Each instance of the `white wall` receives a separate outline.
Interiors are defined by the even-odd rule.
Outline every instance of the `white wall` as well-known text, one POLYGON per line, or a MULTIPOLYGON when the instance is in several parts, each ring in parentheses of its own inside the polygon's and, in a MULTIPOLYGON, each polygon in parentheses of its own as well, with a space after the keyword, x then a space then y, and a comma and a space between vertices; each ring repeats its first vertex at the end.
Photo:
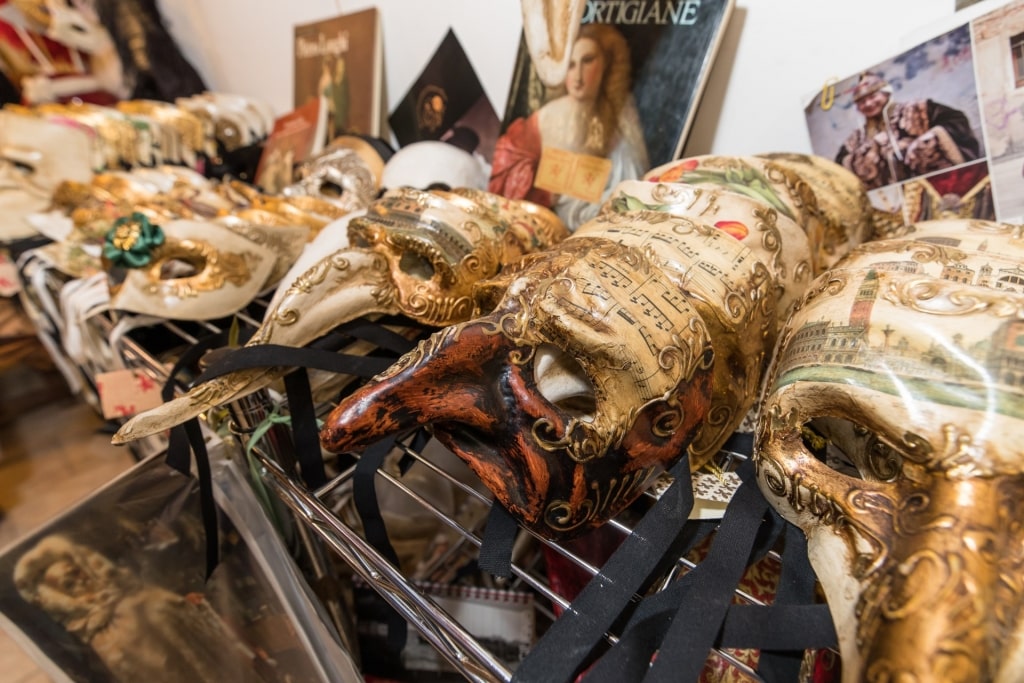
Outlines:
MULTIPOLYGON (((979 12, 1003 4, 1002 0, 987 0, 954 16, 954 0, 736 0, 736 9, 686 149, 688 154, 709 152, 735 154, 775 151, 808 152, 810 146, 803 120, 803 103, 830 77, 846 77, 979 12)), ((292 0, 288 2, 254 2, 250 0, 162 0, 161 8, 178 44, 213 89, 263 98, 280 114, 292 108, 292 26, 376 5, 382 11, 388 110, 400 101, 450 26, 455 30, 499 115, 504 108, 521 27, 519 0, 379 0, 375 2, 351 2, 339 0, 292 0)))

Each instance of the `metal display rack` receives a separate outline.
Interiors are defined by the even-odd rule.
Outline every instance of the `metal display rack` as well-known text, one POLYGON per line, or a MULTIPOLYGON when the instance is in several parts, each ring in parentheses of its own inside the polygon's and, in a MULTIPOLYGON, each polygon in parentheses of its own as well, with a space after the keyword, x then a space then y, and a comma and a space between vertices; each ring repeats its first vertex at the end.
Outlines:
MULTIPOLYGON (((287 440, 276 442, 272 435, 263 439, 252 451, 261 467, 263 482, 290 511, 304 532, 312 532, 318 542, 305 538, 307 548, 322 544, 387 602, 460 674, 472 682, 510 681, 513 671, 472 633, 367 541, 363 533, 335 511, 350 492, 355 466, 335 474, 322 488, 310 490, 282 464, 294 456, 281 450, 288 448, 287 440)), ((183 323, 164 320, 115 337, 110 350, 129 368, 139 368, 161 383, 167 380, 171 363, 139 340, 142 329, 149 338, 159 337, 167 348, 184 348, 199 343, 204 336, 224 333, 223 325, 211 322, 183 323)), ((513 562, 513 578, 504 588, 528 591, 535 596, 533 604, 538 617, 551 623, 570 602, 553 589, 547 577, 536 564, 513 562)), ((418 493, 399 477, 381 469, 376 476, 418 508, 458 535, 460 542, 478 549, 482 543, 479 529, 469 528, 418 493)), ((394 453, 412 458, 446 486, 454 487, 486 508, 491 498, 405 443, 397 443, 394 453)), ((257 395, 229 406, 236 431, 247 432, 270 410, 265 397, 257 395)), ((592 577, 601 569, 562 545, 534 535, 535 540, 592 577)), ((740 680, 761 681, 758 673, 728 651, 714 650, 712 655, 734 669, 740 680)), ((654 590, 662 590, 696 565, 680 557, 671 570, 659 580, 654 590)), ((123 316, 107 313, 90 317, 88 324, 97 326, 100 334, 108 338, 123 316)), ((256 328, 268 302, 259 299, 238 317, 242 323, 256 328)), ((723 451, 716 463, 726 470, 735 467, 744 456, 723 451)), ((609 522, 623 536, 632 533, 631 523, 622 516, 609 522)), ((330 572, 330 565, 314 549, 314 567, 317 575, 330 572)), ((735 599, 745 604, 764 604, 751 595, 738 591, 735 599)), ((328 606, 345 641, 344 615, 328 606)), ((148 437, 157 440, 145 446, 146 451, 167 447, 164 437, 148 437)), ((59 274, 48 274, 54 293, 63 283, 59 274)), ((604 635, 611 644, 617 641, 614 632, 604 635)), ((333 406, 321 405, 317 410, 323 414, 333 406)))

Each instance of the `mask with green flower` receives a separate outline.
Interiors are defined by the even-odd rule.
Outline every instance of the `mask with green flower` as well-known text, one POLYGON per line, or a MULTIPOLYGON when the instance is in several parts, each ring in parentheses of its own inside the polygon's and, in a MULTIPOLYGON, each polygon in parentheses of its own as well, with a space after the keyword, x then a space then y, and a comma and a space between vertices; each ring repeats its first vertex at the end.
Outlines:
POLYGON ((117 219, 106 235, 102 253, 104 258, 114 265, 126 268, 138 268, 150 264, 153 250, 164 243, 165 235, 160 226, 153 224, 145 214, 137 212, 117 219))

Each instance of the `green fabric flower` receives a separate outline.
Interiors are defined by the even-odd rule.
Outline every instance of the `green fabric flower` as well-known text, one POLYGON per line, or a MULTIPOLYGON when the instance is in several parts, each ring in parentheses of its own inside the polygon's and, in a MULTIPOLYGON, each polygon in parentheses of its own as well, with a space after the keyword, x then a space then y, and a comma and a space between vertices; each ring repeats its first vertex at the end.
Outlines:
POLYGON ((160 226, 152 224, 146 215, 135 211, 131 215, 118 218, 106 235, 102 255, 114 265, 129 268, 138 268, 148 264, 152 257, 152 250, 164 243, 165 237, 160 226))

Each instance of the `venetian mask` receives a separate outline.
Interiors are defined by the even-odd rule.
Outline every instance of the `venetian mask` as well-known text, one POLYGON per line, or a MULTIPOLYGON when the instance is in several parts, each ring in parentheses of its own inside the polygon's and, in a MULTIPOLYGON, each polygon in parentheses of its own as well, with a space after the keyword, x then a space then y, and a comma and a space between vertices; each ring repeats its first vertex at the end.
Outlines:
POLYGON ((602 238, 574 238, 521 268, 493 313, 443 330, 424 342, 381 377, 342 403, 330 416, 320 437, 328 450, 343 451, 368 445, 384 434, 431 423, 435 436, 464 459, 496 496, 524 525, 545 536, 573 535, 605 521, 639 496, 652 479, 683 454, 705 417, 710 403, 712 351, 706 328, 675 287, 641 251, 602 238), (665 319, 656 307, 636 307, 635 300, 668 302, 676 315, 665 319))
POLYGON ((283 188, 282 193, 287 196, 308 196, 322 198, 330 201, 349 211, 364 209, 376 198, 379 190, 379 180, 362 154, 350 148, 339 147, 320 154, 300 165, 296 182, 283 188))
POLYGON ((64 0, 12 0, 13 4, 34 23, 43 29, 47 37, 65 46, 91 54, 96 53, 111 46, 111 38, 95 15, 89 16, 71 3, 64 0))
MULTIPOLYGON (((474 468, 499 499, 528 527, 546 536, 569 534, 606 520, 643 490, 631 461, 666 464, 683 455, 677 448, 685 442, 693 468, 705 464, 744 420, 755 401, 779 325, 813 277, 811 238, 797 221, 758 194, 729 192, 714 183, 702 188, 673 183, 643 182, 618 185, 599 217, 584 224, 558 248, 528 259, 524 269, 476 286, 478 309, 491 313, 438 335, 399 362, 397 369, 347 398, 328 420, 321 437, 328 450, 356 449, 390 433, 426 424, 474 468), (646 437, 647 373, 662 347, 673 357, 680 344, 666 342, 663 333, 678 334, 705 334, 709 346, 700 367, 712 380, 705 417, 686 428, 686 438, 661 443, 667 450, 657 455, 646 437), (433 388, 450 376, 457 387, 440 395, 433 388), (572 450, 580 442, 596 450, 585 458, 572 450), (617 246, 591 251, 577 244, 613 243, 617 246), (600 253, 604 264, 587 270, 592 253, 600 253), (633 261, 638 253, 647 261, 641 266, 633 261)), ((688 393, 692 415, 704 379, 694 377, 688 393)), ((816 201, 813 193, 801 199, 801 207, 816 201)))
POLYGON ((382 186, 387 189, 406 187, 422 189, 434 189, 439 187, 446 189, 461 187, 483 189, 487 188, 489 172, 485 164, 472 154, 451 144, 439 141, 425 140, 407 145, 395 153, 383 167, 382 186))
POLYGON ((0 111, 0 237, 9 240, 31 235, 36 231, 26 219, 33 213, 44 210, 49 206, 52 193, 62 181, 88 182, 92 178, 93 146, 90 134, 83 129, 67 124, 7 111, 0 111))
MULTIPOLYGON (((439 326, 465 321, 474 311, 473 284, 494 276, 528 252, 540 250, 560 241, 568 232, 551 211, 522 202, 484 202, 486 193, 471 199, 456 193, 433 193, 407 188, 388 192, 362 215, 347 222, 347 246, 329 253, 298 276, 275 299, 249 345, 271 343, 303 347, 344 322, 369 314, 402 314, 423 324, 439 326)), ((122 428, 118 438, 123 441, 160 431, 233 398, 253 392, 282 374, 281 367, 230 374, 201 386, 178 399, 134 418, 122 428)))
POLYGON ((275 253, 270 247, 257 243, 230 229, 216 224, 187 220, 171 220, 160 226, 153 224, 144 214, 136 213, 115 221, 102 252, 115 275, 123 270, 124 279, 111 285, 111 306, 116 309, 173 319, 204 320, 227 316, 245 307, 264 286, 275 264, 275 253))
POLYGON ((839 637, 845 681, 1017 681, 1024 675, 1024 623, 1022 613, 1024 463, 1018 445, 1024 437, 1022 374, 1024 327, 1024 280, 1020 276, 1024 247, 1022 227, 963 220, 917 224, 905 238, 866 243, 816 281, 784 329, 766 391, 755 453, 759 482, 769 502, 806 533, 811 560, 826 594, 839 637))

